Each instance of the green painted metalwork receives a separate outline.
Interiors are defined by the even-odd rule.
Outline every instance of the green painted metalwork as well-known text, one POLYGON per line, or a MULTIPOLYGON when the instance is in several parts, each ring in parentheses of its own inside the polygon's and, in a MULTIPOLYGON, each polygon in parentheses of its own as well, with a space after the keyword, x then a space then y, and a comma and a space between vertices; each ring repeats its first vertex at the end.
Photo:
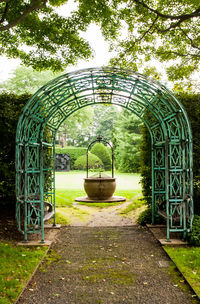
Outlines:
POLYGON ((159 212, 167 218, 167 237, 169 241, 171 231, 186 233, 191 230, 193 215, 192 136, 190 124, 186 112, 181 104, 168 89, 161 84, 137 73, 114 68, 92 68, 69 73, 52 80, 35 93, 25 106, 18 123, 16 139, 16 194, 17 198, 16 209, 16 216, 18 228, 23 234, 26 242, 29 233, 41 233, 41 241, 44 242, 44 221, 47 207, 53 205, 54 221, 55 226, 55 169, 54 165, 55 155, 55 139, 57 130, 64 120, 77 110, 90 105, 105 104, 112 104, 120 106, 136 114, 146 125, 151 136, 152 148, 152 192, 152 223, 159 212))

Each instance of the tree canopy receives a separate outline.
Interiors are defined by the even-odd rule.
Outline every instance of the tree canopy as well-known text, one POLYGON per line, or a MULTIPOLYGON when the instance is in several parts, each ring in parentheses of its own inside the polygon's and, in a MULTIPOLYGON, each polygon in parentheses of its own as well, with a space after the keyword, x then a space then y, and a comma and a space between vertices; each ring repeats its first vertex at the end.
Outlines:
POLYGON ((87 0, 77 0, 73 10, 69 15, 63 6, 63 15, 59 15, 57 8, 69 2, 66 0, 0 0, 0 54, 5 54, 9 57, 20 58, 24 64, 29 65, 36 69, 44 69, 63 70, 67 65, 76 63, 78 59, 88 59, 92 54, 91 48, 86 40, 80 34, 85 31, 92 22, 100 26, 103 34, 117 53, 116 58, 112 59, 111 64, 136 69, 141 62, 148 61, 155 59, 168 62, 167 71, 170 80, 182 79, 190 76, 193 71, 198 68, 200 56, 200 9, 199 0, 175 0, 171 1, 165 0, 107 0, 103 1, 87 0))
MULTIPOLYGON (((164 0, 158 0, 154 1, 150 0, 126 0, 120 1, 121 7, 118 11, 118 15, 121 21, 123 21, 127 30, 127 34, 125 38, 118 39, 113 45, 118 48, 117 64, 137 69, 137 63, 157 59, 162 62, 168 61, 167 73, 170 80, 183 79, 183 77, 189 77, 192 72, 197 69, 200 59, 200 38, 199 34, 200 28, 200 6, 198 0, 176 0, 172 1, 164 0)), ((112 63, 116 63, 115 59, 112 63)))
POLYGON ((19 66, 21 67, 17 67, 13 74, 11 78, 1 83, 0 84, 0 88, 4 89, 10 92, 10 93, 17 94, 17 95, 26 93, 30 94, 34 93, 49 81, 59 75, 57 74, 56 74, 49 70, 42 71, 40 72, 33 69, 29 67, 19 66))

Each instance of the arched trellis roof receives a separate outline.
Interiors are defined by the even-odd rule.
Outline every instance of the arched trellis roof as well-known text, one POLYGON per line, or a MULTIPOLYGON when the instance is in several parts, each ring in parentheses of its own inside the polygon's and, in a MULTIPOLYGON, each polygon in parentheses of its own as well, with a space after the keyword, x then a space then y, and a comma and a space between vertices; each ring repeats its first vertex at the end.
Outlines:
POLYGON ((17 137, 17 142, 35 141, 41 137, 43 129, 46 127, 52 131, 56 131, 64 120, 75 111, 85 106, 103 103, 119 105, 133 112, 143 120, 154 135, 154 142, 162 139, 167 136, 179 139, 191 138, 191 134, 187 114, 180 103, 171 92, 158 82, 150 79, 140 74, 113 68, 93 68, 66 74, 51 81, 34 94, 25 107, 18 126, 17 137), (162 133, 159 132, 162 128, 162 133))
POLYGON ((114 68, 94 68, 77 71, 63 75, 49 82, 34 94, 27 103, 19 120, 16 135, 16 188, 17 202, 16 215, 19 229, 25 234, 27 240, 27 234, 41 230, 43 236, 44 201, 55 205, 55 170, 54 163, 55 151, 54 147, 56 133, 59 127, 66 118, 76 111, 90 105, 111 104, 120 106, 136 114, 146 125, 151 135, 152 147, 152 199, 153 220, 160 207, 164 207, 167 220, 167 239, 170 231, 181 231, 185 233, 190 229, 193 216, 193 207, 192 198, 193 194, 192 177, 192 137, 190 124, 186 112, 181 104, 167 88, 158 82, 135 72, 114 68), (24 224, 22 226, 21 214, 25 214, 24 224))

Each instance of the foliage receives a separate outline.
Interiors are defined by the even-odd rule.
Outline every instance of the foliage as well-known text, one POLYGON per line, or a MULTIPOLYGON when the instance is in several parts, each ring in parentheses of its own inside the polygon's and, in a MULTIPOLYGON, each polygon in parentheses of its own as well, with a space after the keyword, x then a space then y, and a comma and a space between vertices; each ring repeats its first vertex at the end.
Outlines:
POLYGON ((193 245, 200 246, 200 216, 196 215, 195 215, 192 227, 192 231, 188 234, 188 240, 189 244, 193 245))
MULTIPOLYGON (((194 247, 189 247, 185 248, 168 246, 164 246, 164 249, 178 268, 181 271, 185 278, 196 293, 200 299, 200 248, 194 247)), ((198 299, 197 302, 199 302, 198 299)), ((180 282, 180 277, 179 280, 180 282)))
POLYGON ((141 213, 138 218, 138 220, 137 220, 140 225, 145 226, 147 224, 151 224, 152 222, 152 211, 151 207, 149 207, 141 213))
POLYGON ((17 247, 9 243, 0 243, 0 263, 1 267, 0 278, 0 303, 5 303, 9 304, 14 303, 25 285, 28 279, 33 272, 36 267, 47 249, 43 247, 38 247, 30 248, 17 246, 17 247))
MULTIPOLYGON (((91 153, 89 153, 88 158, 88 169, 91 169, 96 170, 100 168, 103 168, 103 163, 99 157, 91 153)), ((76 160, 74 165, 75 169, 82 170, 86 170, 87 163, 87 159, 86 155, 82 155, 76 160)))
POLYGON ((114 105, 106 105, 102 104, 102 105, 95 106, 94 111, 94 119, 92 129, 92 133, 93 137, 90 138, 90 142, 96 139, 97 135, 101 135, 102 136, 104 140, 108 141, 108 142, 112 140, 112 131, 114 127, 116 122, 119 118, 120 112, 118 108, 114 105))
POLYGON ((1 178, 0 187, 0 201, 9 201, 9 203, 15 203, 15 140, 17 123, 20 115, 24 106, 28 100, 30 96, 28 95, 23 95, 17 96, 12 94, 2 93, 0 96, 0 136, 1 140, 0 151, 0 174, 1 178))
MULTIPOLYGON (((187 112, 191 124, 193 139, 193 155, 194 163, 193 167, 194 183, 194 208, 195 214, 199 214, 200 210, 200 169, 199 165, 200 161, 200 134, 199 130, 200 120, 200 95, 178 94, 178 98, 185 108, 187 112)), ((142 128, 142 141, 140 150, 141 150, 140 158, 141 162, 141 174, 142 178, 141 180, 142 188, 142 192, 148 205, 151 205, 151 153, 148 152, 151 151, 151 142, 149 133, 146 127, 144 125, 142 128)))
MULTIPOLYGON (((148 208, 142 212, 141 213, 138 218, 138 220, 137 220, 140 225, 145 226, 147 224, 152 224, 152 208, 148 206, 148 208)), ((157 217, 155 219, 155 224, 165 224, 165 219, 159 215, 157 215, 157 217)))
POLYGON ((163 62, 167 62, 167 66, 166 71, 168 75, 168 79, 173 81, 179 79, 189 78, 193 71, 198 69, 200 54, 199 22, 200 10, 198 1, 194 0, 189 0, 185 1, 175 0, 169 4, 169 0, 144 1, 138 0, 130 1, 125 0, 117 2, 114 12, 120 20, 120 26, 124 28, 123 35, 119 36, 112 44, 113 49, 118 51, 116 58, 111 61, 114 66, 121 66, 137 70, 139 65, 144 64, 144 61, 148 62, 153 58, 163 62))
POLYGON ((93 141, 97 138, 97 135, 102 135, 104 140, 110 141, 112 136, 112 130, 119 113, 119 110, 115 106, 111 105, 95 105, 95 107, 89 106, 78 111, 71 115, 62 125, 59 130, 58 134, 66 133, 66 141, 67 145, 86 147, 93 141))
POLYGON ((71 115, 63 122, 58 131, 58 135, 59 137, 63 137, 64 139, 65 144, 75 146, 87 146, 89 135, 91 132, 91 125, 93 124, 94 118, 94 112, 92 107, 88 105, 88 107, 83 108, 79 111, 77 111, 71 115))
POLYGON ((90 24, 95 23, 99 25, 106 40, 110 41, 111 47, 118 55, 110 62, 115 66, 121 66, 137 70, 138 66, 153 59, 157 59, 161 62, 168 62, 167 72, 170 80, 189 78, 192 72, 198 69, 200 54, 199 22, 200 10, 198 0, 176 0, 169 4, 168 0, 145 1, 137 0, 116 0, 106 1, 78 0, 71 11, 67 0, 33 0, 25 1, 21 0, 9 1, 0 1, 0 28, 1 54, 5 54, 9 57, 22 59, 23 64, 31 66, 35 69, 42 69, 63 70, 65 66, 76 63, 78 59, 88 59, 92 54, 91 48, 81 34, 87 30, 90 24))
MULTIPOLYGON (((0 6, 0 12, 1 18, 0 23, 0 33, 1 49, 0 54, 5 54, 9 57, 20 58, 25 65, 31 66, 35 69, 41 70, 42 69, 63 70, 64 66, 75 63, 79 57, 81 59, 88 59, 91 55, 91 50, 87 42, 81 37, 80 32, 86 30, 89 21, 82 22, 77 13, 72 13, 70 17, 64 17, 58 14, 56 10, 59 6, 67 2, 66 0, 33 0, 29 1, 19 0, 14 1, 1 1, 0 6)), ((67 14, 67 8, 65 8, 66 12, 67 14)))
POLYGON ((57 76, 59 76, 48 70, 39 72, 29 67, 18 67, 14 72, 12 77, 8 80, 0 84, 0 88, 6 89, 8 91, 12 93, 20 95, 25 93, 32 94, 34 93, 49 81, 57 76))
POLYGON ((91 149, 91 153, 97 156, 102 162, 105 170, 110 170, 111 168, 111 158, 109 153, 104 144, 100 142, 101 143, 97 143, 93 145, 91 149))
POLYGON ((140 160, 139 145, 141 140, 140 127, 141 122, 139 118, 137 118, 135 114, 130 114, 130 111, 124 110, 120 115, 118 120, 115 124, 113 131, 113 141, 115 149, 115 164, 117 169, 121 172, 138 172, 140 167, 140 163, 139 158, 140 160))
POLYGON ((86 154, 87 149, 83 147, 77 148, 79 147, 73 147, 57 148, 56 146, 55 153, 58 154, 69 154, 70 156, 70 168, 72 171, 75 167, 74 166, 75 161, 81 156, 86 154))
POLYGON ((200 161, 200 134, 199 130, 200 122, 200 95, 198 94, 194 95, 184 94, 179 94, 178 97, 181 102, 185 108, 187 112, 190 122, 192 130, 193 142, 193 166, 194 188, 194 208, 195 214, 199 214, 200 216, 200 165, 199 167, 200 161))
POLYGON ((152 202, 152 182, 151 167, 152 169, 151 160, 151 156, 152 156, 150 152, 151 150, 151 140, 149 132, 146 126, 142 124, 141 130, 142 138, 141 143, 139 148, 140 152, 140 166, 141 180, 140 180, 142 187, 142 192, 147 205, 151 208, 152 202))

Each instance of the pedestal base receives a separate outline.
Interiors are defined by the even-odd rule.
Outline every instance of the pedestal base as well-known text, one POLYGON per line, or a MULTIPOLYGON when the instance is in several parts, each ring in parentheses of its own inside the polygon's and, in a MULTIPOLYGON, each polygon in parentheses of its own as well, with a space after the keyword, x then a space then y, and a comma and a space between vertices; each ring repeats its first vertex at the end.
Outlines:
POLYGON ((126 198, 124 197, 118 196, 114 196, 112 197, 107 199, 101 200, 94 200, 87 197, 79 197, 75 199, 75 201, 80 202, 95 203, 103 203, 107 202, 107 203, 111 202, 109 203, 116 202, 121 202, 126 201, 126 198))

